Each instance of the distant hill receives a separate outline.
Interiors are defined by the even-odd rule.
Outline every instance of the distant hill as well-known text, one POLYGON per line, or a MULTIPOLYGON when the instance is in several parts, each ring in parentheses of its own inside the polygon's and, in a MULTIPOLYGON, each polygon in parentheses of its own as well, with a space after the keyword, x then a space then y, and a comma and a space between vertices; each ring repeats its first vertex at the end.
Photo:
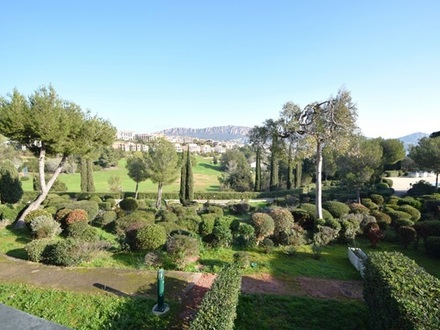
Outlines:
POLYGON ((417 145, 419 140, 424 137, 428 137, 429 135, 430 134, 420 132, 414 133, 398 138, 396 138, 403 142, 406 151, 407 150, 408 151, 410 146, 413 145, 417 145))
POLYGON ((247 135, 251 128, 243 126, 234 126, 231 125, 227 126, 223 126, 203 128, 198 129, 190 128, 173 128, 160 131, 167 136, 183 136, 202 139, 206 140, 225 141, 234 141, 243 143, 247 141, 247 135))

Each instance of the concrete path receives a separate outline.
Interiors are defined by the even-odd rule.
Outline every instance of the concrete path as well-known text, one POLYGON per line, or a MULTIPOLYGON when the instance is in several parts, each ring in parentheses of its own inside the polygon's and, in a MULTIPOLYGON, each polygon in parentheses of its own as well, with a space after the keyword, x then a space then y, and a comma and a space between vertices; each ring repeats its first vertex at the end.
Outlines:
POLYGON ((26 313, 16 309, 10 307, 0 303, 0 329, 5 330, 37 330, 41 329, 48 330, 66 330, 70 328, 68 328, 48 321, 26 313))

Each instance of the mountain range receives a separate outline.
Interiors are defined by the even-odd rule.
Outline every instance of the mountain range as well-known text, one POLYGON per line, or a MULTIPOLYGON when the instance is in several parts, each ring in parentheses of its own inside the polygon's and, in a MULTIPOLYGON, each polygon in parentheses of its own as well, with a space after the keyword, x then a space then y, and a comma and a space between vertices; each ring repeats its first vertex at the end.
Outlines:
MULTIPOLYGON (((176 128, 166 129, 159 132, 169 136, 184 136, 206 140, 223 141, 232 141, 240 143, 245 143, 247 140, 247 135, 252 127, 227 125, 229 126, 222 126, 203 128, 196 129, 194 128, 176 128)), ((416 132, 408 135, 396 138, 403 142, 405 149, 408 150, 410 145, 417 145, 419 140, 424 137, 428 137, 429 134, 420 132, 416 132)))
POLYGON ((182 136, 196 138, 205 140, 224 141, 234 141, 239 143, 243 143, 247 141, 247 135, 251 129, 250 127, 240 126, 234 126, 231 125, 227 126, 223 126, 203 128, 198 129, 190 128, 173 128, 160 131, 167 136, 182 136))

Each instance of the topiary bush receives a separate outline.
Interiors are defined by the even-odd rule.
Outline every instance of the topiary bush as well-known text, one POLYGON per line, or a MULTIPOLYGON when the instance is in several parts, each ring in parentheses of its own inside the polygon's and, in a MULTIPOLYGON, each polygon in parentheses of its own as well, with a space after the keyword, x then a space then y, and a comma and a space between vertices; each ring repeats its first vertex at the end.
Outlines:
POLYGON ((409 205, 417 209, 418 210, 420 210, 422 206, 422 202, 413 197, 409 196, 405 196, 405 197, 400 198, 398 202, 398 205, 409 205))
POLYGON ((298 208, 291 209, 291 212, 294 218, 295 222, 305 229, 306 230, 313 230, 315 226, 314 222, 314 218, 310 213, 310 212, 302 208, 298 208))
POLYGON ((131 197, 126 197, 128 198, 125 198, 119 202, 119 207, 123 210, 129 212, 135 211, 138 207, 138 203, 137 203, 136 199, 135 199, 131 197))
POLYGON ((426 243, 426 239, 431 236, 440 236, 440 220, 426 220, 418 222, 413 226, 416 230, 417 234, 417 238, 422 238, 426 243))
POLYGON ((398 211, 405 212, 409 214, 410 216, 410 220, 414 222, 417 222, 421 217, 421 212, 412 206, 407 204, 406 205, 402 205, 396 210, 398 211))
POLYGON ((207 213, 214 214, 219 218, 223 217, 224 215, 223 208, 219 206, 209 205, 208 206, 203 208, 201 212, 203 214, 207 213))
POLYGON ((97 202, 88 200, 83 200, 75 202, 64 204, 60 207, 63 208, 70 209, 72 210, 77 209, 81 209, 87 212, 89 222, 93 221, 95 219, 99 212, 99 207, 97 202))
POLYGON ((104 211, 108 211, 112 210, 112 207, 110 203, 108 202, 102 202, 98 203, 98 206, 100 210, 104 211))
POLYGON ((145 250, 150 251, 155 250, 159 248, 165 244, 167 239, 166 231, 164 227, 154 224, 153 225, 149 225, 142 228, 137 231, 136 238, 137 248, 141 250, 145 250))
POLYGON ((429 195, 435 193, 437 188, 430 183, 424 180, 420 180, 412 185, 412 187, 407 191, 407 195, 410 196, 418 196, 429 195))
POLYGON ((215 221, 217 218, 218 217, 214 214, 202 214, 201 217, 202 220, 199 227, 200 236, 205 237, 209 235, 212 234, 213 228, 214 230, 215 221))
POLYGON ((350 209, 348 205, 344 203, 336 201, 328 201, 323 203, 322 207, 328 211, 335 218, 339 219, 350 212, 350 209))
POLYGON ((105 211, 95 219, 94 224, 95 225, 99 227, 105 227, 114 222, 117 218, 117 214, 115 211, 111 210, 109 211, 105 211))
POLYGON ((255 229, 252 225, 245 223, 241 223, 239 226, 236 238, 235 240, 238 246, 245 248, 252 247, 256 245, 255 229))
POLYGON ((228 225, 218 219, 216 221, 215 219, 214 227, 212 233, 213 239, 212 243, 214 247, 229 247, 232 242, 233 237, 228 225))
POLYGON ((156 218, 157 221, 173 222, 177 222, 178 218, 178 217, 173 211, 165 209, 166 210, 161 210, 157 213, 156 218))
POLYGON ((99 240, 99 237, 96 228, 91 226, 86 222, 82 221, 78 222, 74 222, 70 224, 67 228, 67 231, 68 237, 72 237, 72 238, 81 240, 87 242, 95 242, 99 240))
POLYGON ((73 210, 64 208, 57 211, 54 216, 54 220, 64 225, 66 224, 65 222, 67 215, 73 210))
POLYGON ((166 246, 167 256, 169 260, 174 267, 179 270, 185 269, 191 262, 195 262, 199 257, 200 253, 199 242, 196 238, 184 235, 175 235, 168 238, 166 242, 166 246))
POLYGON ((274 221, 274 229, 273 238, 278 244, 282 244, 282 238, 288 237, 293 231, 294 220, 293 216, 289 210, 285 208, 275 208, 270 210, 269 214, 274 221))
POLYGON ((372 194, 369 196, 372 202, 379 206, 383 204, 385 200, 383 196, 379 194, 372 194))
POLYGON ((18 214, 18 210, 13 207, 10 205, 0 205, 0 220, 8 220, 11 222, 12 222, 17 218, 18 214))
POLYGON ((83 222, 87 223, 88 221, 88 215, 86 211, 82 209, 74 209, 69 212, 65 218, 65 224, 68 226, 76 222, 83 222))
POLYGON ((41 238, 43 239, 39 239, 33 240, 27 244, 26 244, 24 248, 28 256, 28 259, 33 262, 39 262, 43 260, 43 254, 46 248, 52 241, 50 238, 41 238))
POLYGON ((194 320, 190 326, 190 330, 200 330, 213 329, 232 330, 234 327, 234 321, 236 317, 236 310, 239 298, 241 283, 241 275, 237 265, 228 265, 219 272, 210 289, 203 298, 200 308, 194 320))
POLYGON ((54 246, 50 248, 48 255, 46 255, 46 249, 44 255, 44 260, 49 263, 62 266, 74 266, 79 264, 83 262, 87 262, 92 260, 97 254, 100 250, 104 249, 109 247, 109 244, 105 242, 97 242, 95 243, 85 242, 81 240, 74 239, 69 237, 64 240, 58 241, 54 246))
POLYGON ((361 204, 368 208, 370 211, 371 212, 373 210, 378 210, 379 208, 380 207, 369 198, 363 198, 361 202, 361 204))
POLYGON ((369 214, 370 210, 365 206, 361 204, 357 203, 350 203, 349 205, 350 211, 351 213, 358 214, 369 214))
POLYGON ((412 260, 398 252, 373 252, 365 262, 364 283, 364 298, 369 310, 370 329, 440 329, 440 307, 438 303, 439 297, 440 280, 429 274, 412 260))
POLYGON ((251 222, 254 227, 257 243, 258 244, 267 237, 271 236, 274 232, 275 228, 275 224, 273 218, 269 215, 265 213, 261 213, 257 212, 252 214, 252 218, 251 222))
POLYGON ((46 216, 42 215, 35 218, 31 221, 30 226, 33 234, 35 238, 39 239, 44 238, 52 238, 60 234, 62 230, 59 223, 53 220, 52 216, 46 216))
POLYGON ((186 217, 182 219, 178 219, 177 222, 177 223, 179 226, 181 228, 194 233, 198 233, 199 231, 200 225, 202 221, 200 217, 198 216, 194 216, 192 217, 186 217))
POLYGON ((375 210, 371 212, 371 216, 373 216, 380 227, 383 231, 387 229, 388 229, 392 222, 392 221, 391 217, 387 214, 377 210, 375 210))
POLYGON ((249 203, 245 202, 235 203, 237 202, 231 202, 233 203, 228 203, 228 210, 233 214, 241 215, 246 214, 250 211, 251 207, 249 203))
POLYGON ((413 227, 409 226, 402 226, 398 228, 398 233, 399 239, 404 248, 408 248, 408 246, 416 241, 417 234, 415 229, 413 227))
POLYGON ((265 238, 264 238, 260 245, 264 252, 267 254, 272 252, 275 246, 274 242, 269 238, 267 237, 265 238))
POLYGON ((94 201, 99 204, 103 202, 101 198, 100 197, 96 195, 93 195, 87 200, 94 201))
POLYGON ((31 211, 25 216, 24 220, 26 224, 30 224, 32 220, 38 217, 43 216, 52 218, 52 215, 47 211, 43 209, 38 209, 36 210, 31 211))

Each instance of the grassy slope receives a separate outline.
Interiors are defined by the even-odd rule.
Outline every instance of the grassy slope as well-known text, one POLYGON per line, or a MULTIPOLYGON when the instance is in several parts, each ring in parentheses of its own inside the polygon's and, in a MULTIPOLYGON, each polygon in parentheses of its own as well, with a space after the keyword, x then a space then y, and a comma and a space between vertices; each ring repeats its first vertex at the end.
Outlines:
MULTIPOLYGON (((193 168, 194 182, 194 191, 217 191, 219 188, 218 178, 221 174, 218 165, 211 164, 212 158, 197 157, 197 165, 193 168)), ((94 172, 94 176, 95 190, 98 192, 107 192, 109 188, 108 180, 111 176, 120 177, 123 191, 135 191, 135 182, 128 177, 127 172, 125 159, 121 159, 118 164, 118 168, 94 172)), ((79 172, 74 174, 61 174, 59 180, 66 184, 69 192, 80 192, 80 176, 79 172)), ((150 181, 152 180, 148 180, 139 184, 139 192, 157 192, 157 185, 150 181)), ((171 185, 164 186, 164 192, 174 192, 179 191, 180 173, 177 178, 171 185)), ((32 191, 32 180, 22 182, 24 191, 32 191)))

